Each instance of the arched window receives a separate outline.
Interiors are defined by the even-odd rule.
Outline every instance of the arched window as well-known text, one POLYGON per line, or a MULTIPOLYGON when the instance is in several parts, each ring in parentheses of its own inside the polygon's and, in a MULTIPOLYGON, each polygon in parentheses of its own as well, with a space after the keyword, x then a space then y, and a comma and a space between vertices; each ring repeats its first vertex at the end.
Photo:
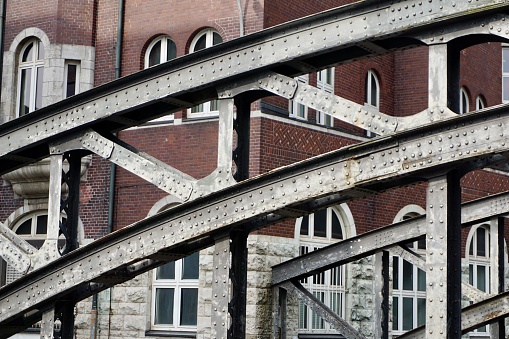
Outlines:
POLYGON ((18 93, 17 108, 18 116, 24 115, 41 108, 42 106, 42 92, 45 54, 44 47, 40 40, 36 39, 32 39, 26 43, 20 51, 18 63, 18 93))
MULTIPOLYGON (((345 232, 343 222, 341 217, 336 208, 328 208, 298 219, 296 223, 300 245, 300 255, 305 254, 338 241, 343 241, 345 232)), ((300 282, 305 287, 321 301, 337 314, 343 318, 345 311, 345 271, 344 266, 339 266, 326 271, 304 279, 300 282)), ((299 305, 299 331, 303 333, 323 333, 334 332, 323 319, 315 314, 302 301, 299 305)))
POLYGON ((146 68, 166 62, 176 57, 176 45, 172 39, 168 36, 161 36, 152 42, 147 49, 145 56, 145 68, 146 68))
MULTIPOLYGON (((152 291, 151 326, 152 330, 175 331, 196 331, 197 321, 199 273, 199 251, 182 259, 168 263, 153 270, 152 291)), ((156 203, 153 209, 149 212, 149 216, 175 206, 178 202, 167 197, 156 203)))
MULTIPOLYGON (((334 92, 334 68, 328 68, 317 73, 317 87, 325 92, 333 94, 334 92)), ((333 127, 333 118, 329 115, 321 111, 317 111, 317 123, 324 126, 329 127, 333 127)))
POLYGON ((379 108, 380 102, 380 87, 378 78, 374 70, 369 70, 366 77, 365 100, 366 104, 370 105, 374 107, 379 108))
MULTIPOLYGON (((396 255, 392 257, 393 269, 392 273, 393 283, 392 289, 393 299, 392 305, 393 319, 393 325, 392 329, 394 335, 400 335, 407 331, 424 324, 426 311, 426 276, 425 271, 396 255)), ((394 222, 398 222, 415 217, 425 212, 421 207, 414 205, 410 205, 405 208, 395 218, 394 222)), ((424 239, 406 244, 409 249, 425 257, 426 244, 424 239)))
POLYGON ((466 89, 463 86, 460 90, 460 112, 458 113, 463 114, 469 112, 469 96, 466 89))
MULTIPOLYGON (((211 47, 224 41, 218 32, 213 29, 209 28, 202 31, 198 34, 196 36, 191 43, 189 52, 191 53, 207 48, 211 47)), ((212 100, 212 101, 203 103, 191 108, 190 113, 190 117, 203 117, 214 116, 218 114, 218 100, 212 100)))
POLYGON ((486 105, 485 106, 485 101, 481 94, 476 98, 476 110, 484 109, 486 105))
MULTIPOLYGON (((474 229, 470 240, 468 257, 469 261, 469 283, 474 287, 486 293, 490 293, 490 233, 488 225, 480 225, 474 229)), ((488 335, 489 333, 489 329, 488 325, 476 329, 472 333, 488 335)))

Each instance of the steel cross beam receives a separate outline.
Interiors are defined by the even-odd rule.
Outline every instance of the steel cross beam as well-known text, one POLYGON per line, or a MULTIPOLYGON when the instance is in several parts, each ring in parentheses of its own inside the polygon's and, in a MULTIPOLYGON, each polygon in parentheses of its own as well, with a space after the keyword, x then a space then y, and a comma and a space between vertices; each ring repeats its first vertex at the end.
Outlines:
MULTIPOLYGON (((27 311, 35 310, 44 305, 70 294, 77 289, 84 289, 92 283, 114 279, 118 275, 140 274, 143 270, 137 271, 136 263, 145 258, 149 259, 170 254, 183 256, 211 245, 214 238, 227 235, 234 227, 251 223, 251 230, 265 226, 269 223, 281 219, 276 213, 285 214, 286 209, 309 203, 315 199, 340 194, 347 198, 355 198, 360 190, 366 194, 440 175, 449 169, 464 165, 470 169, 478 168, 495 161, 507 161, 501 154, 509 150, 505 135, 509 121, 509 111, 503 106, 476 113, 462 115, 449 121, 443 121, 418 129, 352 146, 279 169, 187 203, 138 222, 115 233, 95 241, 93 245, 80 248, 19 279, 16 283, 5 286, 0 290, 0 327, 20 317, 27 311)), ((393 245, 386 237, 397 237, 387 227, 376 248, 381 248, 384 244, 393 245)), ((408 238, 417 238, 423 233, 423 227, 404 228, 412 234, 408 238)))
MULTIPOLYGON (((274 286, 286 281, 302 279, 335 266, 347 263, 375 253, 381 250, 387 249, 394 250, 395 245, 407 243, 413 241, 426 234, 426 214, 411 219, 377 229, 332 245, 325 247, 274 266, 272 272, 272 282, 274 286)), ((467 226, 484 221, 496 216, 509 213, 509 193, 503 193, 462 204, 462 226, 467 226)), ((413 263, 419 264, 419 260, 412 260, 413 263)))
MULTIPOLYGON (((309 64, 312 69, 319 69, 359 57, 359 47, 375 44, 387 45, 387 51, 415 45, 417 40, 409 39, 392 39, 407 34, 412 37, 429 30, 429 26, 440 24, 444 27, 462 20, 472 20, 480 13, 499 13, 509 8, 508 0, 448 1, 440 2, 440 6, 433 2, 419 0, 395 1, 363 1, 278 26, 195 53, 101 86, 0 126, 0 174, 48 156, 48 143, 56 141, 68 133, 76 133, 91 126, 102 131, 115 131, 130 127, 197 103, 217 98, 216 88, 227 82, 234 82, 259 70, 284 70, 285 75, 294 76, 302 72, 296 65, 309 64), (336 53, 342 49, 345 53, 336 53)), ((361 56, 369 55, 378 49, 364 47, 361 56)))

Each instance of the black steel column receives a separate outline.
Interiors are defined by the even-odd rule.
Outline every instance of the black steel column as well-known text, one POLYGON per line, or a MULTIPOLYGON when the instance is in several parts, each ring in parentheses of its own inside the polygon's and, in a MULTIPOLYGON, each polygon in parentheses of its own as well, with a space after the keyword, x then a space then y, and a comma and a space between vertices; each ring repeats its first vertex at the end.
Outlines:
POLYGON ((232 287, 232 294, 228 309, 231 317, 231 323, 228 332, 228 338, 235 339, 240 339, 245 338, 246 328, 246 313, 247 267, 247 256, 248 258, 247 241, 248 233, 243 230, 234 230, 231 234, 231 243, 230 247, 231 253, 231 258, 230 279, 232 287))
POLYGON ((65 236, 66 242, 65 249, 61 252, 62 255, 74 250, 79 247, 78 240, 79 201, 80 195, 80 179, 81 157, 80 152, 75 151, 73 152, 69 152, 64 155, 64 160, 68 161, 69 167, 68 173, 63 173, 63 181, 68 187, 68 193, 67 197, 63 198, 62 197, 61 208, 66 214, 66 220, 61 223, 60 232, 65 236))
POLYGON ((236 165, 237 169, 234 177, 238 182, 249 178, 250 134, 250 114, 251 102, 246 100, 236 99, 235 104, 237 109, 236 118, 234 122, 234 128, 237 134, 237 144, 233 154, 233 159, 236 165))

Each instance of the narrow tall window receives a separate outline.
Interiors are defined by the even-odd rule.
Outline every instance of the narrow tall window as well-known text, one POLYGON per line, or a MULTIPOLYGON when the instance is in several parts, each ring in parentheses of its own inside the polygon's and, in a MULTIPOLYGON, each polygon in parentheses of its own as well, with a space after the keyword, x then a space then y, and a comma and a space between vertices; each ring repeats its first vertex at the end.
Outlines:
POLYGON ((197 320, 198 290, 199 266, 199 253, 197 252, 180 260, 166 264, 154 270, 152 298, 152 327, 156 330, 196 330, 197 320))
POLYGON ((507 47, 502 48, 502 101, 505 102, 509 102, 509 47, 505 46, 507 47))
MULTIPOLYGON (((344 239, 344 229, 339 215, 334 208, 329 208, 298 219, 297 226, 300 230, 300 255, 305 254, 325 246, 344 239)), ((340 317, 344 317, 345 308, 345 273, 344 266, 338 266, 326 271, 301 280, 302 285, 308 289, 312 294, 325 304, 340 317)), ((299 305, 299 332, 304 333, 335 333, 326 322, 302 302, 299 305)))
MULTIPOLYGON (((207 48, 211 47, 224 41, 218 32, 212 29, 206 29, 199 33, 193 40, 190 47, 190 53, 191 53, 207 48)), ((192 117, 203 117, 214 116, 218 114, 218 100, 211 100, 213 101, 206 102, 193 107, 190 112, 192 117)))
POLYGON ((485 102, 484 98, 480 95, 478 97, 477 95, 476 102, 476 110, 484 109, 485 107, 485 102))
POLYGON ((366 104, 370 105, 374 107, 379 108, 380 100, 380 91, 379 82, 378 78, 376 74, 373 70, 369 70, 367 73, 366 80, 366 91, 365 89, 366 96, 365 98, 366 104))
MULTIPOLYGON (((474 232, 469 245, 469 283, 474 287, 484 292, 489 293, 490 281, 490 235, 489 228, 482 226, 478 226, 474 232)), ((489 333, 489 326, 487 325, 476 329, 472 333, 479 335, 483 334, 488 335, 489 333)))
MULTIPOLYGON (((295 101, 296 100, 292 100, 290 103, 290 117, 293 117, 298 119, 307 120, 308 107, 295 101)), ((303 84, 307 86, 309 77, 306 73, 306 75, 302 75, 295 78, 299 84, 303 84)))
MULTIPOLYGON (((328 68, 317 73, 317 87, 322 90, 328 93, 334 93, 334 68, 328 68)), ((333 118, 329 115, 321 111, 317 111, 317 123, 329 127, 333 127, 333 118)))
POLYGON ((42 108, 42 94, 45 52, 42 43, 36 39, 32 39, 23 47, 19 55, 18 72, 18 93, 17 108, 18 116, 21 116, 42 108))
POLYGON ((64 85, 65 83, 64 92, 65 90, 64 97, 67 98, 74 95, 79 94, 80 74, 80 61, 66 61, 65 64, 64 85))
POLYGON ((463 114, 469 112, 469 96, 465 88, 463 86, 460 90, 460 112, 458 113, 463 114))

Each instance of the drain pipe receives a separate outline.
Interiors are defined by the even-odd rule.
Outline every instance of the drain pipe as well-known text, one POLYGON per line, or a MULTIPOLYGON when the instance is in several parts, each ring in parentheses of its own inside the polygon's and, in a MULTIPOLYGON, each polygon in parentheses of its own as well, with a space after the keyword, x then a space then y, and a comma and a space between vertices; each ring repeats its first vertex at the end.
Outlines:
POLYGON ((245 32, 244 23, 244 18, 243 13, 242 4, 241 0, 237 0, 238 7, 239 13, 239 17, 240 33, 240 37, 244 36, 245 32))
MULTIPOLYGON (((3 65, 4 45, 5 28, 6 12, 6 0, 1 0, 0 5, 0 84, 1 84, 3 76, 3 65)), ((0 89, 0 100, 1 98, 1 94, 2 94, 0 89)))
MULTIPOLYGON (((124 14, 125 4, 125 0, 119 0, 118 20, 117 31, 115 67, 115 79, 120 78, 121 74, 122 49, 123 43, 124 14)), ((108 208, 107 234, 112 233, 113 229, 114 202, 115 196, 116 164, 110 163, 110 170, 109 191, 108 208)), ((98 295, 94 293, 92 302, 91 321, 91 339, 97 339, 97 331, 98 313, 97 309, 98 299, 98 295)), ((110 287, 109 300, 109 307, 108 330, 107 338, 110 338, 110 334, 112 302, 111 295, 111 289, 110 287)))

